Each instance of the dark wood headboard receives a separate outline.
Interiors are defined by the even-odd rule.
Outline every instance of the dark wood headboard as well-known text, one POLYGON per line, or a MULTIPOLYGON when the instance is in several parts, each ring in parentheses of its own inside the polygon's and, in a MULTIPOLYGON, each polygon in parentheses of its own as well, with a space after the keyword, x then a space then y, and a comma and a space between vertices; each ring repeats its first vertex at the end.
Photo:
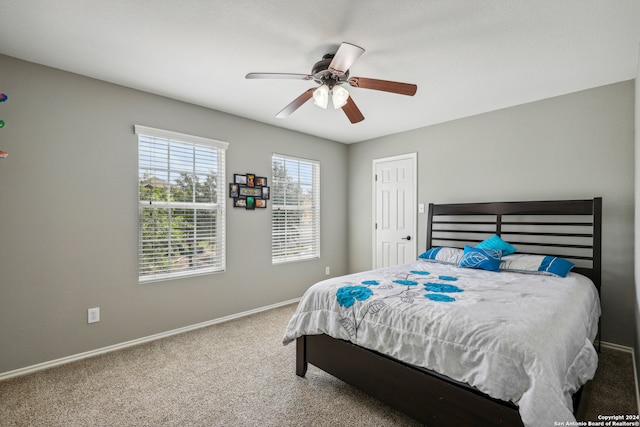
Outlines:
POLYGON ((600 292, 601 280, 601 242, 602 220, 602 198, 598 197, 588 200, 574 200, 443 204, 429 204, 427 232, 427 249, 437 246, 462 247, 466 245, 474 245, 495 233, 518 249, 518 253, 553 255, 568 259, 576 264, 573 270, 590 278, 600 292))

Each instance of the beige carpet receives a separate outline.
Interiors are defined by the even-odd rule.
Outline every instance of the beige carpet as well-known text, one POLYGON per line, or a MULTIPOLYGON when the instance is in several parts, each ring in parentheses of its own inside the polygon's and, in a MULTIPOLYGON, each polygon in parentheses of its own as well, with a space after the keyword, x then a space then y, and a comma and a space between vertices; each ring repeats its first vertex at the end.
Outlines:
MULTIPOLYGON (((24 376, 0 382, 0 426, 339 426, 418 426, 417 422, 310 365, 305 379, 295 376, 295 345, 283 346, 281 340, 285 326, 296 306, 290 305, 229 322, 24 376)), ((637 413, 634 387, 630 354, 606 349, 601 354, 600 367, 589 402, 589 416, 637 413)))

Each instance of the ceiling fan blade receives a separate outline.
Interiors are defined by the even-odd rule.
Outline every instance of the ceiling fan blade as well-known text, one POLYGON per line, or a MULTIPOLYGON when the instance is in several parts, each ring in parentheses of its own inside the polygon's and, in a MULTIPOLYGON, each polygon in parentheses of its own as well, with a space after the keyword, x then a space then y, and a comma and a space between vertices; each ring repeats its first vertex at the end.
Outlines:
POLYGON ((292 102, 288 105, 275 116, 278 118, 286 118, 294 112, 301 106, 311 98, 312 98, 315 88, 311 88, 303 93, 292 102))
POLYGON ((413 84, 391 81, 357 77, 351 77, 348 81, 349 84, 354 87, 370 89, 405 95, 412 96, 417 92, 417 85, 413 84))
POLYGON ((346 104, 342 108, 352 124, 354 124, 364 120, 364 117, 359 109, 354 102, 350 96, 349 96, 346 104))
POLYGON ((344 75, 353 64, 365 51, 363 48, 349 43, 343 42, 330 63, 328 68, 331 73, 338 76, 344 75))
POLYGON ((293 79, 310 80, 314 76, 306 74, 284 73, 249 73, 244 77, 247 79, 293 79))

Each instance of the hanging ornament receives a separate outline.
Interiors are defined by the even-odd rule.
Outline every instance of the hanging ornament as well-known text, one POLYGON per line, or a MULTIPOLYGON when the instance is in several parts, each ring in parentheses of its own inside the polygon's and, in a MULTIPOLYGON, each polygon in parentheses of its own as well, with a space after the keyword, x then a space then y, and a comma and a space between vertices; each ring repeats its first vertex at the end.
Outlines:
MULTIPOLYGON (((0 102, 5 102, 8 98, 8 96, 6 94, 2 93, 0 93, 0 102)), ((0 120, 0 128, 4 128, 6 123, 4 120, 0 120)))
MULTIPOLYGON (((2 93, 0 93, 0 102, 5 102, 8 98, 6 94, 2 93)), ((2 151, 0 151, 0 158, 5 158, 8 156, 8 152, 2 151)), ((0 128, 4 128, 6 123, 4 120, 0 120, 0 128)))

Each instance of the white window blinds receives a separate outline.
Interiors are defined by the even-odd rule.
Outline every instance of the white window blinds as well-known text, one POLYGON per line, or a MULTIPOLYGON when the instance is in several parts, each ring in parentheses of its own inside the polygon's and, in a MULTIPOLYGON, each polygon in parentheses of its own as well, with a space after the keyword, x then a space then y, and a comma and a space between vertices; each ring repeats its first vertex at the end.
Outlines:
POLYGON ((320 258, 320 162, 274 154, 272 160, 271 200, 272 204, 272 264, 316 258, 320 258))
POLYGON ((229 143, 135 125, 135 131, 138 136, 139 192, 139 282, 160 280, 225 270, 225 152, 229 143))

